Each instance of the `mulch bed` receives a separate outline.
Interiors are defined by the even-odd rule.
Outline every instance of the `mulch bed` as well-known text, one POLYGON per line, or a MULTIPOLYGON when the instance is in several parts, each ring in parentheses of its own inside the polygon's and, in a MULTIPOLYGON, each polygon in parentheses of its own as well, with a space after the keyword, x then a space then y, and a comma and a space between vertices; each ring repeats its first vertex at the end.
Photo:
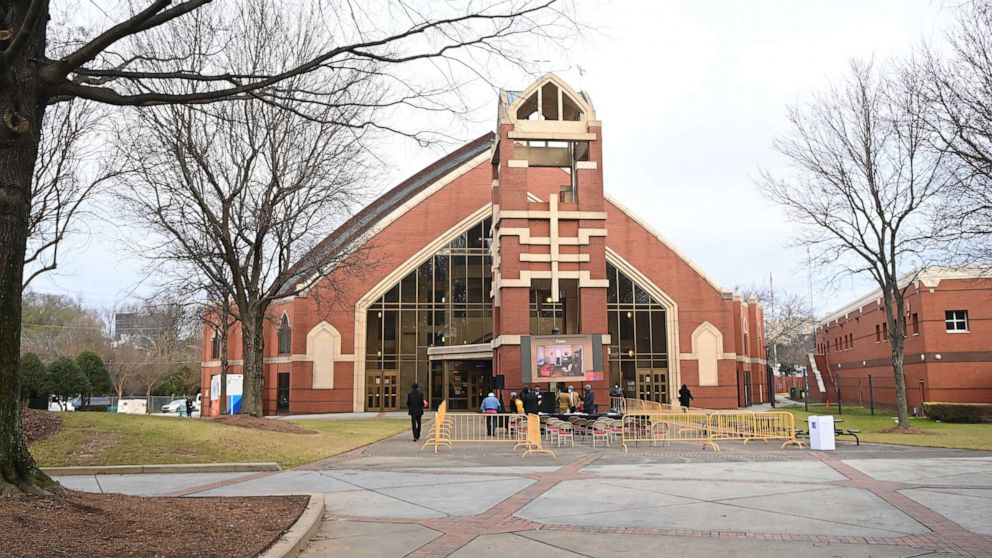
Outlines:
POLYGON ((307 504, 307 496, 212 498, 154 498, 119 495, 70 492, 64 497, 34 497, 0 500, 0 556, 21 558, 62 556, 168 558, 213 557, 254 557, 266 549, 297 520, 307 504))
POLYGON ((31 409, 26 407, 22 407, 21 415, 22 426, 28 443, 32 443, 58 433, 61 429, 62 425, 62 418, 56 413, 40 410, 31 409))
POLYGON ((317 432, 283 420, 258 418, 246 415, 222 415, 204 419, 211 421, 227 425, 253 429, 296 434, 316 434, 317 432))

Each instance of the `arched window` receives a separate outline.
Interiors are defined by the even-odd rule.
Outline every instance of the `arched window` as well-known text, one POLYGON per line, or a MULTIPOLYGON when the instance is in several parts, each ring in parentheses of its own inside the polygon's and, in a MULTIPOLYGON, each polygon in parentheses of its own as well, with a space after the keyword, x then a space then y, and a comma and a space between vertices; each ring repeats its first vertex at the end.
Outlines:
POLYGON ((213 330, 213 335, 211 341, 211 359, 216 359, 220 358, 221 346, 221 336, 218 328, 214 327, 213 330))
POLYGON ((292 329, 289 322, 288 315, 284 313, 278 330, 278 340, 279 354, 289 354, 292 350, 292 329))
POLYGON ((584 118, 580 104, 554 82, 548 81, 536 90, 526 99, 519 104, 516 116, 517 120, 575 121, 580 121, 584 118))

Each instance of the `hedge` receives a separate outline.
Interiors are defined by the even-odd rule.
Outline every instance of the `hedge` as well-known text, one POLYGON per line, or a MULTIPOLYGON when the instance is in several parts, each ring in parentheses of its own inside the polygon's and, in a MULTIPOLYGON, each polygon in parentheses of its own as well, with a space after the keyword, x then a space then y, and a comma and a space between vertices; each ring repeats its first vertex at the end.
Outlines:
POLYGON ((957 403, 935 402, 924 402, 924 409, 927 417, 934 420, 951 423, 971 423, 992 422, 992 404, 986 403, 957 403))

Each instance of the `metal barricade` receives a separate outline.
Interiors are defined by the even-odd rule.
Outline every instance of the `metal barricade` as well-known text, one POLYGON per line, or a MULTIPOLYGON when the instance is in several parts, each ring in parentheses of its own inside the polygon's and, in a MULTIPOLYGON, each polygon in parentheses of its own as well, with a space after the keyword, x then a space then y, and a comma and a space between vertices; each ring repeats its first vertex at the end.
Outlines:
MULTIPOLYGON (((556 459, 556 454, 551 450, 543 448, 543 442, 541 432, 541 427, 540 418, 538 415, 530 414, 526 416, 526 424, 524 434, 525 436, 524 441, 517 444, 514 449, 522 445, 526 447, 526 451, 522 455, 523 458, 532 453, 545 453, 549 454, 556 459)), ((513 416, 521 417, 521 415, 515 415, 513 416)))
POLYGON ((709 415, 700 413, 662 412, 654 411, 628 412, 623 418, 623 426, 621 438, 621 447, 626 453, 630 444, 646 442, 656 445, 660 442, 667 445, 672 441, 683 442, 699 441, 703 443, 703 447, 710 445, 719 452, 719 446, 713 442, 709 421, 709 415))
POLYGON ((422 449, 432 445, 436 454, 439 447, 444 446, 451 448, 450 432, 447 422, 447 401, 442 401, 438 408, 432 425, 428 433, 422 449))
POLYGON ((673 441, 680 442, 702 442, 703 448, 710 446, 716 451, 720 451, 717 440, 740 440, 745 444, 751 440, 783 440, 782 446, 795 445, 801 448, 805 445, 796 438, 794 416, 789 413, 779 412, 724 411, 716 412, 704 412, 693 410, 689 412, 669 412, 647 411, 629 412, 624 416, 621 446, 626 453, 629 445, 647 441, 656 446, 660 441, 666 445, 673 441))
POLYGON ((751 440, 761 440, 767 443, 771 440, 784 440, 780 447, 784 448, 789 445, 795 445, 801 448, 806 444, 796 438, 795 417, 791 413, 783 412, 757 412, 752 414, 753 428, 745 440, 744 444, 751 440))

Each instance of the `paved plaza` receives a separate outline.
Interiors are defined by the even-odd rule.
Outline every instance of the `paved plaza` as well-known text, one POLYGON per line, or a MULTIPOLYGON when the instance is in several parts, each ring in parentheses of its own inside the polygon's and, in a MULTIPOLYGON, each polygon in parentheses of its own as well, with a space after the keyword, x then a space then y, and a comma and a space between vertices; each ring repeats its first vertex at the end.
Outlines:
POLYGON ((617 447, 561 449, 556 460, 543 455, 523 459, 507 445, 461 446, 435 455, 402 435, 291 471, 246 473, 112 475, 60 477, 62 484, 78 490, 181 496, 270 495, 324 492, 327 498, 324 525, 304 556, 393 557, 446 556, 472 558, 539 555, 553 557, 717 556, 766 557, 770 555, 824 557, 992 556, 992 453, 844 443, 834 452, 818 452, 760 444, 721 444, 722 452, 703 451, 697 444, 643 445, 624 455, 617 447))

